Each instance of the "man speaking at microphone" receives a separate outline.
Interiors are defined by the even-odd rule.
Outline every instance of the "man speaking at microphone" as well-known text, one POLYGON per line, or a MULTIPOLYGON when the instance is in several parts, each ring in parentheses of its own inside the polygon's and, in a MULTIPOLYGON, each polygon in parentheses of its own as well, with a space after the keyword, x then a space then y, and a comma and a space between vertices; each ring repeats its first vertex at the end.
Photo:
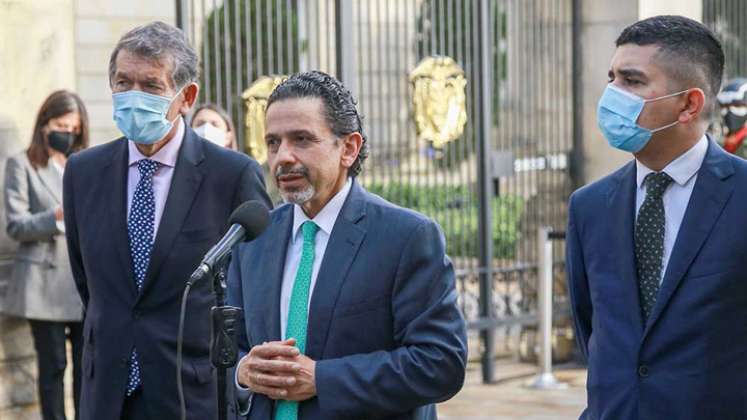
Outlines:
POLYGON ((445 252, 444 237, 435 222, 413 211, 399 208, 366 191, 355 181, 368 150, 359 115, 350 92, 337 80, 319 71, 295 74, 278 86, 268 99, 265 136, 270 167, 286 205, 272 212, 270 226, 259 238, 236 249, 229 271, 228 303, 245 309, 245 325, 239 326, 239 346, 243 355, 236 370, 239 411, 250 420, 325 420, 373 418, 398 419, 436 419, 435 403, 449 399, 463 387, 467 351, 464 321, 458 310, 453 268, 445 252))
MULTIPOLYGON (((180 298, 186 283, 206 251, 222 237, 231 212, 245 200, 259 200, 270 205, 258 164, 247 157, 218 147, 196 135, 182 119, 197 99, 197 57, 180 30, 158 21, 132 30, 122 37, 112 53, 109 68, 115 120, 124 137, 70 157, 64 176, 64 215, 73 274, 86 309, 84 328, 83 377, 80 420, 145 419, 179 419, 176 379, 176 343, 180 298)), ((184 340, 184 384, 188 420, 215 419, 217 408, 216 384, 209 357, 210 309, 214 302, 213 285, 206 281, 196 284, 189 297, 184 340)))

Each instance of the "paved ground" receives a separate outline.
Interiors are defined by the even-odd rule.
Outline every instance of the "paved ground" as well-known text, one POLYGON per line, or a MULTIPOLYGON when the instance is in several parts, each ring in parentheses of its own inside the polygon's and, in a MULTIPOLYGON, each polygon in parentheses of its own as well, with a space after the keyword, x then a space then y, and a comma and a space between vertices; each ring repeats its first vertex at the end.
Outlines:
POLYGON ((480 364, 474 363, 469 365, 465 386, 461 392, 451 400, 439 406, 439 419, 448 420, 576 420, 585 406, 586 398, 585 385, 586 371, 578 367, 563 368, 555 371, 556 377, 569 385, 567 389, 561 390, 542 391, 525 388, 524 384, 531 378, 536 370, 536 366, 503 360, 497 364, 496 373, 497 383, 485 386, 481 382, 480 364))
MULTIPOLYGON (((577 420, 580 413, 585 406, 586 398, 585 387, 586 371, 576 366, 563 367, 555 371, 556 377, 570 386, 563 390, 541 391, 525 388, 524 384, 532 378, 537 369, 534 365, 515 362, 509 358, 497 360, 496 371, 496 384, 482 385, 480 363, 470 363, 464 388, 459 394, 449 401, 439 406, 439 420, 577 420)), ((40 420, 39 414, 34 408, 26 411, 20 411, 12 415, 12 420, 40 420)), ((72 413, 71 401, 68 397, 68 411, 72 413)), ((5 420, 4 416, 0 415, 0 420, 5 420)), ((71 383, 68 376, 67 384, 71 383)), ((73 417, 68 413, 68 419, 73 417)))

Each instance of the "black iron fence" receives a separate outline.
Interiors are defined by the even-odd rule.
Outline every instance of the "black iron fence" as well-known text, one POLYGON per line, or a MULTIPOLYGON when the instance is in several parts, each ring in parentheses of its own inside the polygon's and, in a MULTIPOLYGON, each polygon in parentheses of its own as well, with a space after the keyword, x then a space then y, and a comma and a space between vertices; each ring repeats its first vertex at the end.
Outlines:
POLYGON ((740 0, 703 0, 703 23, 710 27, 720 37, 726 56, 725 79, 737 77, 747 77, 747 2, 740 0))
POLYGON ((572 187, 569 165, 573 146, 574 0, 177 0, 178 21, 200 53, 202 61, 202 102, 213 102, 225 107, 234 118, 241 147, 262 161, 264 157, 260 139, 262 101, 282 75, 316 68, 339 77, 358 99, 372 150, 360 179, 367 188, 393 202, 423 212, 438 221, 446 235, 448 251, 457 269, 461 308, 472 330, 481 332, 484 380, 490 381, 496 344, 514 352, 521 327, 536 322, 537 228, 543 224, 562 231, 566 217, 566 201, 572 187))

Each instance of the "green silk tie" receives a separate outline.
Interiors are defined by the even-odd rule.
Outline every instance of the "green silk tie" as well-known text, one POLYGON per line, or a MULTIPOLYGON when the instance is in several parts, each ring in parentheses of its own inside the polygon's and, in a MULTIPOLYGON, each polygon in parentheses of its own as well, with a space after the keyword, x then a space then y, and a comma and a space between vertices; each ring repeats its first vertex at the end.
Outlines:
MULTIPOLYGON (((308 306, 315 251, 315 236, 319 228, 313 221, 307 221, 302 225, 303 241, 303 246, 301 258, 296 275, 289 305, 285 339, 295 338, 297 348, 304 355, 307 335, 308 306)), ((297 420, 299 402, 280 400, 276 407, 275 420, 297 420)))

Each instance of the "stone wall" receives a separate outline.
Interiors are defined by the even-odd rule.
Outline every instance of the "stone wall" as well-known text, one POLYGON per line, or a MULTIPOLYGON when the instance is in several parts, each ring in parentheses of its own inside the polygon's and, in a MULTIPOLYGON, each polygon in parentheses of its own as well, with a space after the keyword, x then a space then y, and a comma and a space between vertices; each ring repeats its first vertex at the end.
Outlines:
MULTIPOLYGON (((5 158, 20 151, 28 144, 38 108, 47 95, 54 90, 62 88, 75 89, 73 43, 73 0, 67 0, 5 0, 0 3, 0 81, 0 94, 4 99, 0 104, 0 174, 4 174, 5 158)), ((25 320, 0 316, 0 419, 38 419, 36 411, 36 381, 35 354, 28 326, 25 320)), ((9 276, 15 245, 5 234, 4 204, 0 209, 0 293, 3 293, 9 276)))
MULTIPOLYGON (((38 108, 49 93, 62 88, 77 91, 87 105, 90 119, 92 144, 102 143, 119 136, 111 117, 111 104, 107 73, 109 54, 119 37, 132 27, 155 20, 160 20, 173 24, 175 20, 175 3, 171 1, 134 0, 130 1, 103 0, 0 0, 0 81, 0 96, 4 98, 0 103, 0 187, 2 187, 5 159, 27 147, 38 108)), ((35 420, 40 418, 37 405, 35 352, 26 320, 0 316, 0 420, 35 420)), ((5 234, 4 205, 0 205, 0 294, 4 293, 9 276, 15 245, 5 234)))

